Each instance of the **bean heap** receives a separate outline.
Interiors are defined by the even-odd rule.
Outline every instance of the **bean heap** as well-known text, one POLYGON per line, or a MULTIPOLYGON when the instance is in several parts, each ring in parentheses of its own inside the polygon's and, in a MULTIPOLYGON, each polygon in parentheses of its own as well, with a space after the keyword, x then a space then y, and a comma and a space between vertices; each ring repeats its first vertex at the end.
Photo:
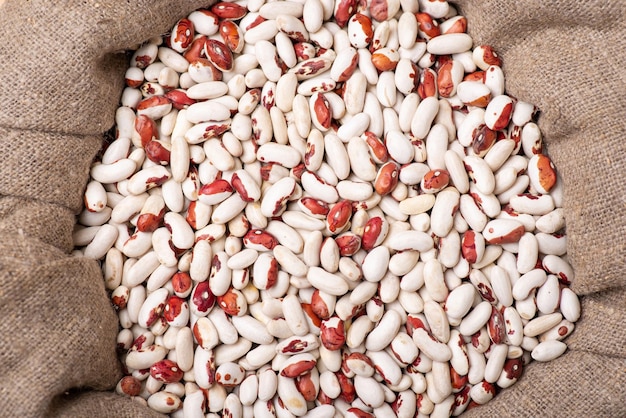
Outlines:
POLYGON ((238 3, 220 2, 179 20, 168 35, 139 45, 131 59, 116 119, 116 135, 93 164, 75 234, 76 254, 101 260, 104 278, 121 325, 117 343, 126 374, 116 390, 173 417, 282 417, 297 416, 326 417, 448 417, 489 401, 500 390, 514 385, 529 361, 550 361, 563 353, 581 309, 577 297, 568 287, 574 275, 566 256, 561 181, 543 147, 534 106, 505 94, 501 60, 489 45, 475 46, 466 31, 467 21, 445 0, 300 0, 284 1, 244 0, 238 3))

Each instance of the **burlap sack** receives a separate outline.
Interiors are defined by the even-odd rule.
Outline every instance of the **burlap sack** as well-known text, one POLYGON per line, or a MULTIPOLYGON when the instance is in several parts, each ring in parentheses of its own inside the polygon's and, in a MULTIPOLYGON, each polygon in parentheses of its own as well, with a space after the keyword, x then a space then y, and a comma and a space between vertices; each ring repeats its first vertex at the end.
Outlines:
MULTIPOLYGON (((69 257, 74 214, 78 212, 90 162, 100 145, 102 133, 111 127, 127 57, 117 52, 167 30, 180 17, 197 7, 206 6, 208 1, 139 1, 57 2, 0 0, 0 263, 0 354, 0 416, 137 417, 159 415, 110 392, 121 375, 115 352, 116 317, 107 300, 97 263, 69 257)), ((459 0, 458 4, 469 21, 469 31, 478 43, 492 44, 503 58, 509 94, 538 105, 541 111, 539 123, 553 159, 565 182, 568 250, 577 275, 572 288, 582 297, 584 314, 568 340, 569 352, 551 363, 530 365, 519 382, 485 406, 469 411, 466 416, 554 417, 559 416, 626 417, 626 332, 625 248, 626 240, 626 190, 622 182, 626 159, 623 136, 626 132, 626 55, 623 50, 626 4, 622 1, 559 1, 519 0, 515 2, 459 0)))
POLYGON ((626 255, 626 189, 622 178, 626 170, 626 147, 622 138, 626 132, 626 57, 623 41, 626 30, 626 3, 622 1, 554 1, 550 2, 532 1, 503 2, 496 0, 481 1, 460 1, 459 5, 468 19, 471 34, 477 42, 492 44, 503 58, 508 92, 512 95, 535 104, 542 110, 538 123, 543 133, 550 154, 564 181, 569 258, 577 274, 572 289, 582 297, 583 314, 574 333, 568 339, 569 351, 558 360, 545 364, 533 363, 526 369, 524 378, 511 390, 503 391, 494 402, 468 413, 468 417, 491 416, 573 416, 626 417, 626 333, 623 328, 626 321, 626 255))
POLYGON ((0 308, 2 312, 0 323, 0 416, 13 417, 70 416, 115 416, 130 417, 158 415, 110 392, 122 375, 115 349, 115 338, 118 328, 116 315, 107 299, 98 265, 93 260, 69 258, 74 216, 80 209, 90 163, 101 145, 103 133, 112 127, 128 58, 122 51, 140 42, 169 30, 177 19, 210 2, 206 0, 180 1, 149 0, 121 1, 0 1, 0 84, 0 308))

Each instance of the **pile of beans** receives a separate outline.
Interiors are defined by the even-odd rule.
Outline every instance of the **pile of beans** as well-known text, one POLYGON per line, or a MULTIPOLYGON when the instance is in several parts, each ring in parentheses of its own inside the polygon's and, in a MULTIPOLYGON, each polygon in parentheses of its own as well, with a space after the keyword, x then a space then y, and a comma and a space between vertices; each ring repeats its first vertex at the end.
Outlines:
POLYGON ((235 3, 221 2, 181 19, 166 36, 143 43, 133 54, 116 118, 116 137, 94 162, 74 237, 77 254, 101 260, 105 283, 121 321, 117 343, 126 374, 116 390, 173 417, 335 417, 446 417, 491 400, 498 391, 514 384, 529 361, 550 361, 563 353, 581 309, 576 295, 568 288, 574 273, 567 260, 561 182, 542 144, 534 106, 505 94, 501 60, 489 45, 475 46, 466 31, 467 20, 442 0, 299 0, 283 1, 245 0, 235 3))

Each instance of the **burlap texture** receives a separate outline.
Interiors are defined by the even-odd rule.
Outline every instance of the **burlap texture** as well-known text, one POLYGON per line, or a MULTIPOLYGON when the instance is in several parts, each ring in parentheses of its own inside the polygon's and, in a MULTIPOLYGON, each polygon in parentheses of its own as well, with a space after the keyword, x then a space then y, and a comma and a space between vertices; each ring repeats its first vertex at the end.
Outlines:
POLYGON ((3 319, 0 323, 0 417, 85 416, 137 417, 159 415, 111 392, 122 373, 116 354, 117 317, 108 300, 98 265, 93 260, 70 258, 74 216, 80 209, 89 166, 101 144, 103 132, 111 128, 123 83, 123 75, 129 61, 123 50, 168 30, 181 17, 193 10, 211 4, 211 0, 173 1, 18 1, 0 1, 0 139, 0 304, 3 319))
POLYGON ((493 45, 503 59, 507 93, 536 105, 542 110, 538 121, 550 154, 564 181, 569 258, 577 273, 572 289, 583 298, 583 314, 573 335, 568 338, 569 351, 552 363, 530 365, 521 380, 510 390, 504 390, 493 402, 465 414, 470 417, 496 416, 537 417, 575 416, 626 417, 626 333, 623 328, 626 318, 626 256, 626 190, 622 177, 626 167, 626 147, 622 138, 626 132, 626 57, 623 40, 626 29, 626 3, 622 1, 554 1, 550 2, 532 1, 501 2, 497 0, 478 1, 462 0, 457 3, 468 20, 469 32, 476 42, 493 45))
MULTIPOLYGON (((152 416, 150 411, 110 392, 120 375, 115 353, 116 318, 109 305, 96 262, 69 258, 73 214, 80 210, 82 191, 87 179, 88 167, 99 146, 102 133, 112 126, 127 59, 119 51, 165 31, 180 17, 210 1, 116 1, 80 2, 0 1, 0 106, 0 304, 4 316, 0 324, 0 412, 4 416, 152 416)), ((552 157, 565 183, 569 254, 577 276, 572 288, 582 297, 584 311, 574 334, 568 340, 570 351, 552 363, 531 365, 513 388, 501 392, 493 402, 464 414, 470 417, 487 416, 535 417, 577 416, 626 417, 626 388, 625 301, 626 191, 622 179, 626 158, 623 136, 626 132, 626 55, 623 50, 626 4, 622 1, 558 1, 520 0, 515 2, 459 0, 460 9, 468 18, 470 32, 477 42, 493 45, 503 58, 508 93, 541 108, 539 123, 552 157)))

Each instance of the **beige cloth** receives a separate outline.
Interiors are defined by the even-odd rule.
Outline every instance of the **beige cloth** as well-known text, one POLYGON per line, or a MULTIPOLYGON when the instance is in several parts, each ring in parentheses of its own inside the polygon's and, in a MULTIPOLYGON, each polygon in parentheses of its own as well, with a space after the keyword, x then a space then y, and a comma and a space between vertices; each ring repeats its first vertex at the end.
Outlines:
MULTIPOLYGON (((76 2, 0 1, 0 162, 0 306, 4 317, 0 324, 0 416, 136 417, 156 415, 145 408, 111 392, 121 374, 115 351, 116 317, 109 304, 96 262, 69 257, 72 229, 91 161, 100 146, 102 134, 112 126, 128 57, 118 52, 169 29, 177 19, 208 2, 163 0, 126 2, 113 0, 76 2)), ((558 417, 626 417, 626 332, 625 250, 626 244, 626 189, 622 180, 626 163, 626 148, 623 137, 626 132, 626 55, 624 51, 626 4, 622 1, 538 1, 462 0, 458 2, 469 23, 469 30, 476 42, 493 45, 503 59, 508 93, 541 108, 539 122, 551 155, 565 182, 569 254, 577 275, 572 288, 583 298, 583 316, 568 341, 569 351, 554 362, 529 366, 521 380, 487 405, 470 411, 465 416, 558 417)))
POLYGON ((507 93, 536 105, 542 110, 538 122, 544 136, 548 151, 564 181, 568 252, 577 276, 571 288, 582 297, 583 314, 574 332, 568 339, 569 351, 559 359, 546 364, 533 363, 527 369, 523 378, 510 390, 504 390, 492 403, 466 413, 470 417, 488 416, 545 417, 565 416, 626 417, 626 333, 623 328, 626 321, 626 187, 622 179, 626 171, 626 148, 623 137, 626 132, 626 53, 624 49, 626 30, 626 3, 622 1, 528 1, 502 2, 497 0, 469 1, 458 2, 468 19, 469 31, 477 43, 492 44, 503 58, 507 93))

